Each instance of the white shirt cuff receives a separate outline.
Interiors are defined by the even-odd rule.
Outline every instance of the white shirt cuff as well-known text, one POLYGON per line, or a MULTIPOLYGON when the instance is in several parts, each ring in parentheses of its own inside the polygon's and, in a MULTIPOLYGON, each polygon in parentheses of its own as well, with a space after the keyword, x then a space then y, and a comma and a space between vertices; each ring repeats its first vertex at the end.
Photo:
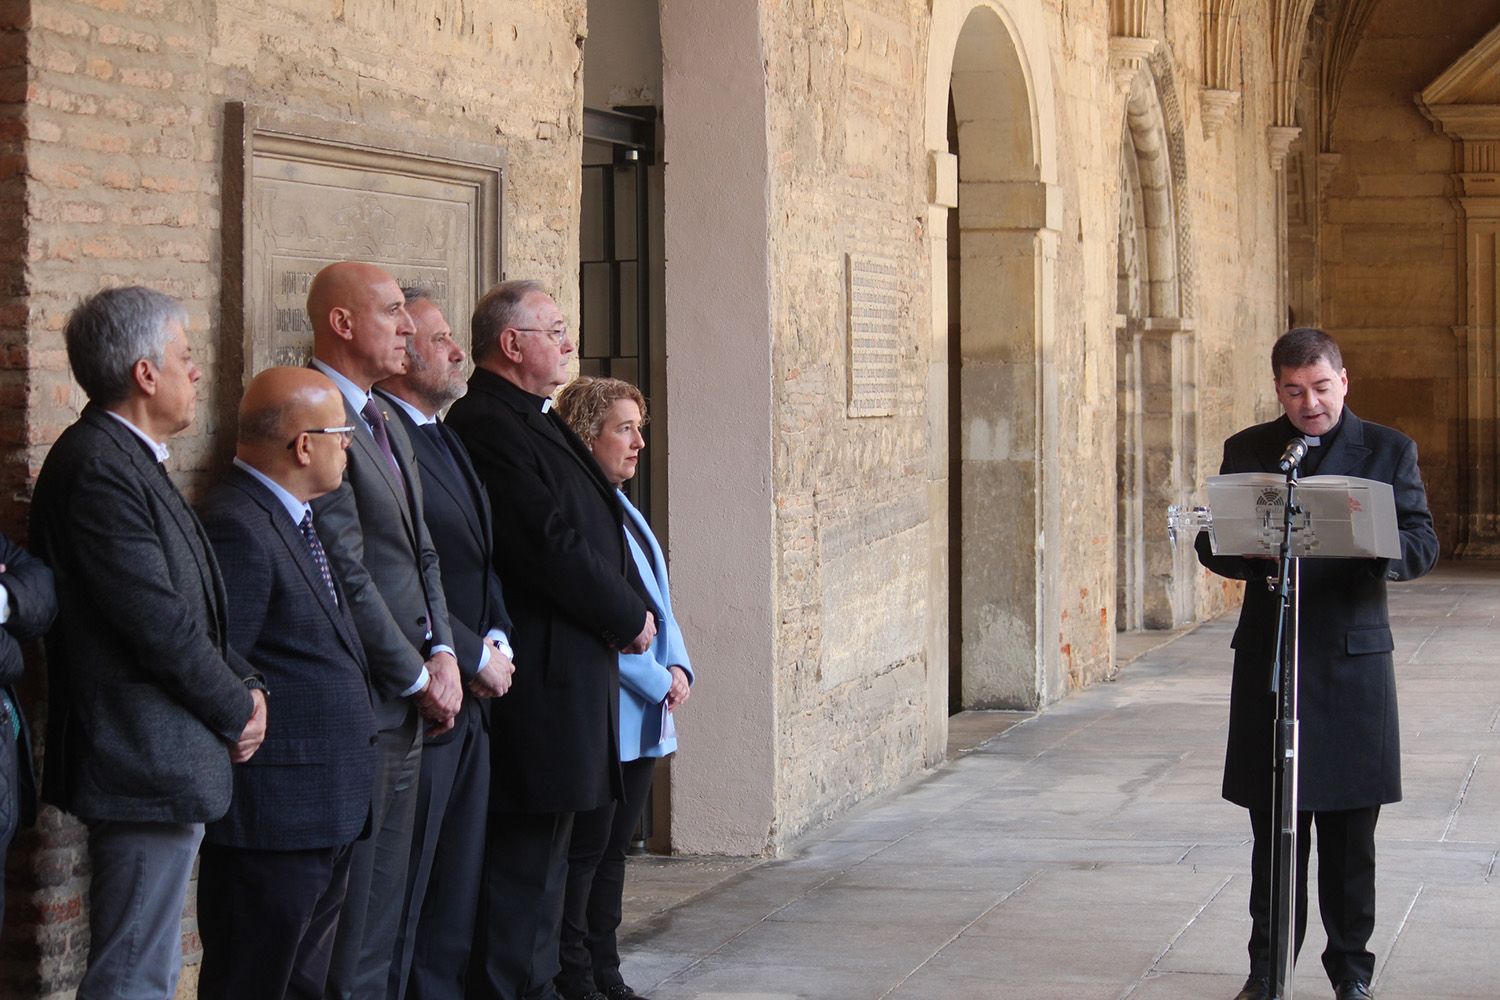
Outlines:
POLYGON ((401 693, 401 697, 410 697, 423 691, 427 686, 430 680, 430 675, 425 665, 421 669, 418 677, 415 683, 407 689, 401 693))

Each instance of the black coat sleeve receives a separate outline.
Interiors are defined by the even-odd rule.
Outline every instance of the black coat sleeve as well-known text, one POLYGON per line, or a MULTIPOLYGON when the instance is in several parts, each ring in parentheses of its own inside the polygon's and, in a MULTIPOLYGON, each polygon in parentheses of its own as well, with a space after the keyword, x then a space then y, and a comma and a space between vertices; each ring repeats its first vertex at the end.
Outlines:
POLYGON ((1417 462, 1417 447, 1414 441, 1405 439, 1392 481, 1401 551, 1401 558, 1387 561, 1384 569, 1387 579, 1394 581, 1411 580, 1424 575, 1434 567, 1438 557, 1439 547, 1417 462))
POLYGON ((20 641, 38 637, 50 626, 57 611, 52 572, 47 565, 7 537, 0 535, 0 562, 5 568, 0 574, 0 583, 8 594, 9 614, 0 635, 0 685, 10 685, 19 681, 24 670, 20 641))

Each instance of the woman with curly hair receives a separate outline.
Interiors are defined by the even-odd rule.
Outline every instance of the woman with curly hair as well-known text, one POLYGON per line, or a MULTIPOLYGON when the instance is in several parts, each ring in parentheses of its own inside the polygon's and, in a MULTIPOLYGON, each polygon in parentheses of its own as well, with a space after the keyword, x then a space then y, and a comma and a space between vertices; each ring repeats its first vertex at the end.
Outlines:
POLYGON ((643 654, 620 654, 620 756, 624 779, 625 800, 574 816, 561 940, 561 971, 555 984, 563 1000, 630 1000, 639 996, 622 980, 616 932, 621 920, 626 851, 646 804, 656 760, 676 751, 673 713, 688 699, 693 675, 681 633, 672 611, 664 555, 647 521, 618 488, 636 474, 644 439, 640 431, 646 420, 646 400, 635 386, 618 379, 582 376, 564 387, 556 401, 558 412, 587 445, 623 505, 626 543, 651 599, 659 627, 651 647, 643 654))

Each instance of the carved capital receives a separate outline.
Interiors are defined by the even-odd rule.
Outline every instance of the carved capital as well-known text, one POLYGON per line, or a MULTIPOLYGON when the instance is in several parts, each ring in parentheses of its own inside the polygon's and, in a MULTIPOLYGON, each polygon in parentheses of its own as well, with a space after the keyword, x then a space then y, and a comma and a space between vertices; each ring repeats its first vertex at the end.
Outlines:
POLYGON ((1270 126, 1267 130, 1267 134, 1270 163, 1273 170, 1280 171, 1285 163, 1285 159, 1291 145, 1301 134, 1301 128, 1296 126, 1270 126))
POLYGON ((1211 89, 1199 90, 1199 97, 1202 121, 1202 129, 1205 140, 1212 138, 1237 107, 1241 96, 1239 90, 1211 89))
POLYGON ((1135 76, 1146 66, 1161 44, 1157 39, 1125 36, 1114 36, 1109 39, 1109 60, 1116 92, 1121 96, 1128 94, 1135 76))

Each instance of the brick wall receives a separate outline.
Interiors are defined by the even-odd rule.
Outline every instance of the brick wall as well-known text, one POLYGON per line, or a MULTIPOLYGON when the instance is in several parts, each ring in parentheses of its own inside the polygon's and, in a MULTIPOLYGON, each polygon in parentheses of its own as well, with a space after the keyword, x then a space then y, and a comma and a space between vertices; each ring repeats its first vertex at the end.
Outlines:
POLYGON ((32 7, 28 1, 0 5, 0 446, 0 529, 15 533, 24 519, 22 499, 28 474, 22 445, 26 436, 26 400, 29 360, 26 341, 27 293, 25 192, 27 165, 25 104, 27 85, 27 31, 32 7))
MULTIPOLYGON (((0 440, 12 445, 0 470, 0 501, 7 528, 25 519, 21 503, 47 448, 85 402, 68 374, 60 333, 68 310, 82 297, 103 286, 142 282, 176 295, 187 305, 195 354, 206 372, 194 427, 172 442, 174 475, 191 495, 230 446, 225 419, 237 403, 239 350, 219 341, 224 103, 240 101, 386 130, 413 130, 426 139, 497 144, 510 165, 504 194, 506 269, 511 276, 533 276, 558 289, 565 310, 575 311, 578 154, 581 133, 580 46, 585 0, 504 0, 479 6, 457 0, 351 0, 315 5, 289 0, 205 4, 186 0, 53 0, 0 4, 0 244, 5 278, 0 279, 0 440)), ((48 809, 37 832, 20 841, 10 865, 12 910, 0 972, 0 996, 71 997, 86 948, 86 873, 79 825, 48 809)), ((198 947, 191 919, 183 928, 190 957, 198 947)), ((41 697, 28 706, 33 720, 44 717, 41 697)))

